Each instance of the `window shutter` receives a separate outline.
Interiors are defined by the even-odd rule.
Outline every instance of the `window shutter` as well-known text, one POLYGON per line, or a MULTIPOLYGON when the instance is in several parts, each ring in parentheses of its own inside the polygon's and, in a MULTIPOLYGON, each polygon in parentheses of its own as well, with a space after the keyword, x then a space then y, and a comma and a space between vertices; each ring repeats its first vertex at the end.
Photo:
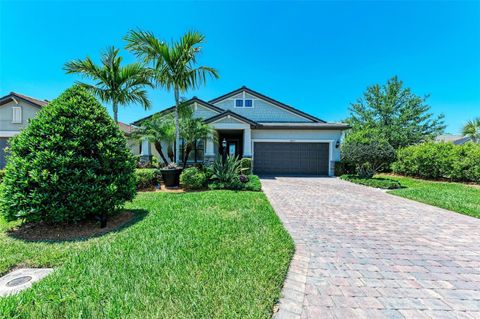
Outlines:
POLYGON ((22 123, 22 111, 21 107, 12 107, 13 113, 12 123, 22 123))

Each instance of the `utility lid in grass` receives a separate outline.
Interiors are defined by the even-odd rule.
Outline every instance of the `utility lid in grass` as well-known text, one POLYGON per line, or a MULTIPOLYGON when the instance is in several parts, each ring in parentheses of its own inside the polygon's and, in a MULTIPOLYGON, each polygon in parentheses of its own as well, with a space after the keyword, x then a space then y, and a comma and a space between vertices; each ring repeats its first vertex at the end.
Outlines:
POLYGON ((42 279, 54 270, 51 268, 23 268, 21 269, 17 269, 11 272, 0 278, 0 297, 1 297, 17 293, 22 290, 29 288, 33 283, 42 279))

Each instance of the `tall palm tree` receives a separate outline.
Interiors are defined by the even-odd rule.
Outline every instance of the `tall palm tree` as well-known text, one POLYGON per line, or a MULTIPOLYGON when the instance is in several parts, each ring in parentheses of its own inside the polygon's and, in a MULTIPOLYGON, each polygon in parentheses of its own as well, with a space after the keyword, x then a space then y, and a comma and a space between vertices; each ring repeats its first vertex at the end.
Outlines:
POLYGON ((201 50, 201 44, 204 42, 205 36, 197 32, 188 32, 181 37, 179 41, 168 44, 159 40, 150 32, 132 30, 124 37, 127 42, 126 47, 145 62, 151 64, 153 73, 153 77, 158 85, 165 87, 169 91, 173 90, 175 101, 175 138, 176 142, 175 151, 175 159, 178 161, 180 142, 180 127, 178 109, 180 103, 180 95, 188 91, 189 89, 196 88, 205 83, 207 76, 218 78, 218 73, 214 68, 203 66, 196 66, 197 62, 197 57, 201 50))
POLYGON ((140 103, 145 109, 149 109, 151 105, 147 95, 146 86, 152 87, 150 75, 150 71, 144 67, 141 63, 133 63, 121 67, 122 57, 118 56, 119 50, 113 47, 109 47, 102 55, 101 60, 101 65, 97 65, 88 57, 84 60, 78 59, 65 64, 64 69, 67 74, 78 73, 87 78, 93 80, 96 84, 89 84, 80 82, 78 83, 89 90, 101 100, 106 103, 111 103, 115 122, 118 123, 118 109, 119 105, 126 105, 130 103, 140 103))
POLYGON ((471 138, 473 142, 478 143, 480 142, 480 117, 478 117, 474 119, 467 122, 464 126, 462 132, 464 136, 467 136, 471 138))

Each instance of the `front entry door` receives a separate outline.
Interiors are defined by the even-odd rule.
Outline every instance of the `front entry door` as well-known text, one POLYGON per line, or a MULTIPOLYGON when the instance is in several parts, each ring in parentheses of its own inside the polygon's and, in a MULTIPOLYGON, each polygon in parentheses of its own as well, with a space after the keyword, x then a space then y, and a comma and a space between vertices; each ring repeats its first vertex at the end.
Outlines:
POLYGON ((227 141, 227 154, 232 157, 238 156, 238 146, 236 141, 227 141))

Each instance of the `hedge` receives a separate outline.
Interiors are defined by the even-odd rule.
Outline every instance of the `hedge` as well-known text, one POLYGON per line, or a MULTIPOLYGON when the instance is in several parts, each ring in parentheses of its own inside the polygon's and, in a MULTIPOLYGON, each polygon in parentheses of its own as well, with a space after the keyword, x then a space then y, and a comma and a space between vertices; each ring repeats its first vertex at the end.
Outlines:
POLYGON ((346 174, 348 175, 344 175, 340 176, 340 179, 359 184, 372 187, 384 189, 397 189, 401 187, 400 183, 398 181, 382 178, 363 178, 356 175, 346 174))
POLYGON ((392 166, 393 172, 398 174, 423 178, 426 179, 445 179, 455 181, 480 182, 480 144, 468 143, 461 145, 455 145, 452 143, 437 143, 429 142, 403 148, 397 151, 397 160, 392 166))

